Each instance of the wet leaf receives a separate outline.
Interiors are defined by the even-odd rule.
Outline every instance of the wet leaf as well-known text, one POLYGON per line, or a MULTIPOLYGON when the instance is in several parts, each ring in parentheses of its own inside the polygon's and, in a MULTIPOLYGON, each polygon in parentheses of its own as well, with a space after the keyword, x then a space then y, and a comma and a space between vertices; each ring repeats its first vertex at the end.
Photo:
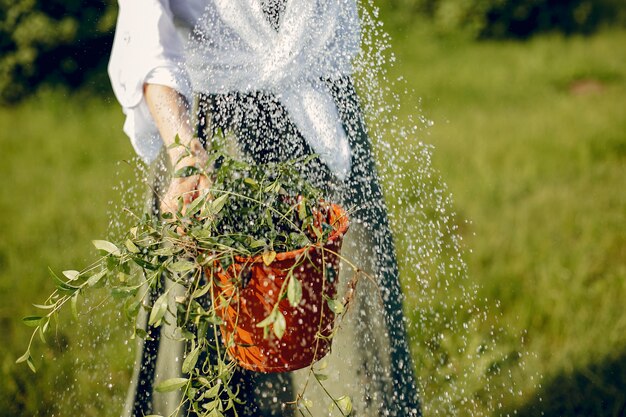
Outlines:
POLYGON ((245 183, 254 188, 258 188, 258 182, 251 178, 247 177, 244 179, 244 183, 245 183))
POLYGON ((100 281, 106 274, 108 270, 102 270, 92 276, 86 281, 86 286, 91 287, 96 286, 100 281))
POLYGON ((51 275, 56 284, 56 288, 62 291, 71 293, 78 289, 78 287, 69 284, 59 278, 54 272, 51 268, 48 268, 49 272, 51 275))
POLYGON ((155 391, 160 392, 169 392, 177 390, 184 386, 188 383, 188 378, 173 378, 166 380, 159 383, 155 386, 155 391))
POLYGON ((259 240, 254 240, 250 243, 249 247, 252 249, 263 247, 266 245, 266 240, 264 239, 257 239, 259 240))
POLYGON ((273 251, 267 251, 263 253, 262 258, 265 265, 268 266, 273 262, 276 257, 276 252, 272 250, 273 251))
POLYGON ((72 296, 71 301, 71 310, 74 318, 77 320, 79 319, 78 314, 78 310, 77 305, 79 292, 77 292, 72 296))
POLYGON ((181 273, 193 270, 197 267, 197 264, 194 262, 183 260, 182 261, 178 261, 171 264, 167 267, 170 271, 175 272, 181 273))
POLYGON ((336 314, 340 314, 344 312, 344 306, 340 301, 328 298, 327 301, 329 307, 332 312, 336 314))
POLYGON ((16 360, 16 362, 17 364, 22 363, 26 361, 30 358, 30 350, 28 349, 21 357, 16 360))
POLYGON ((211 289, 211 285, 209 284, 205 284, 207 285, 202 286, 194 291, 192 294, 192 299, 194 299, 202 297, 207 294, 210 290, 211 289))
POLYGON ((122 299, 130 296, 134 296, 137 292, 139 288, 132 286, 121 286, 123 287, 119 287, 113 288, 111 290, 111 294, 114 298, 118 299, 122 299))
POLYGON ((187 207, 185 216, 189 217, 193 216, 195 213, 199 211, 204 204, 206 200, 206 196, 202 196, 204 197, 199 197, 192 201, 187 207))
POLYGON ((26 362, 29 367, 33 373, 36 373, 36 368, 32 360, 32 357, 28 357, 26 360, 26 362))
POLYGON ((304 220, 307 216, 306 206, 305 203, 306 199, 303 198, 298 205, 298 216, 301 221, 305 221, 304 220))
POLYGON ((46 333, 49 326, 50 320, 51 319, 47 318, 41 323, 43 323, 39 328, 39 336, 41 340, 43 343, 47 343, 45 337, 45 333, 46 333))
POLYGON ((108 241, 102 240, 93 240, 92 242, 96 249, 100 250, 113 255, 118 256, 120 255, 120 252, 116 245, 108 241))
POLYGON ((152 270, 157 270, 158 268, 159 267, 141 258, 134 256, 136 257, 132 257, 133 262, 134 262, 141 267, 145 269, 152 270))
POLYGON ((200 174, 200 169, 194 166, 187 166, 177 170, 173 175, 174 178, 182 178, 200 174))
POLYGON ((205 394, 205 398, 214 398, 218 396, 220 390, 220 386, 221 387, 219 383, 214 383, 212 387, 207 390, 205 394))
POLYGON ((52 309, 56 306, 53 304, 48 304, 44 305, 40 304, 32 304, 33 306, 37 308, 47 310, 52 309))
POLYGON ((266 327, 273 323, 276 319, 276 311, 275 309, 272 313, 263 320, 255 325, 257 326, 255 327, 266 327))
POLYGON ((141 328, 135 328, 135 335, 139 337, 144 340, 148 338, 148 334, 147 331, 141 328))
POLYGON ((288 299, 291 306, 293 307, 297 306, 300 302, 302 298, 302 286, 299 280, 293 275, 291 275, 288 285, 287 292, 288 299))
POLYGON ((222 194, 222 195, 211 202, 211 209, 212 213, 216 214, 220 212, 228 200, 229 196, 228 194, 222 194))
POLYGON ((174 246, 166 246, 159 248, 152 251, 152 254, 160 256, 171 256, 181 251, 181 248, 178 248, 174 246))
POLYGON ((159 322, 164 316, 168 306, 167 293, 164 293, 156 300, 152 308, 148 324, 150 325, 154 325, 159 322))
POLYGON ((318 373, 314 373, 315 378, 319 381, 324 381, 328 379, 328 376, 324 374, 318 373))
POLYGON ((43 318, 42 316, 27 316, 22 319, 22 320, 27 326, 32 327, 37 327, 41 322, 43 318))
POLYGON ((351 414, 353 409, 352 404, 351 398, 348 396, 344 395, 335 400, 342 413, 347 416, 351 414))
POLYGON ((128 250, 132 253, 136 253, 135 254, 140 252, 140 249, 129 239, 128 239, 125 241, 125 245, 128 250))
POLYGON ((198 346, 190 352, 187 356, 183 362, 182 367, 182 372, 185 373, 190 373, 195 367, 199 357, 200 353, 200 346, 198 346))
POLYGON ((65 277, 72 281, 76 280, 79 277, 80 273, 79 271, 73 270, 67 270, 62 272, 65 277))
POLYGON ((276 319, 273 324, 273 331, 277 338, 280 339, 282 338, 285 332, 286 328, 286 321, 284 316, 281 311, 276 310, 277 314, 276 315, 276 319))

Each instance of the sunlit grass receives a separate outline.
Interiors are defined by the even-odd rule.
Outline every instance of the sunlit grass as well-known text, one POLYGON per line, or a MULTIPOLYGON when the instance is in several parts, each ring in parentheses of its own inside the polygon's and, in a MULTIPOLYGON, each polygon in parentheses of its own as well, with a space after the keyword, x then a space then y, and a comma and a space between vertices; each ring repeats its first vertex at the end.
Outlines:
MULTIPOLYGON (((540 37, 527 43, 505 42, 467 43, 432 39, 416 28, 415 33, 397 34, 396 46, 400 64, 391 75, 403 75, 416 96, 403 96, 404 113, 409 115, 420 105, 415 97, 422 97, 421 109, 435 124, 421 140, 435 145, 434 160, 455 199, 455 210, 472 224, 464 234, 473 253, 467 256, 470 280, 482 286, 481 294, 492 300, 501 300, 502 322, 514 332, 527 329, 525 349, 532 353, 525 366, 515 368, 511 384, 525 392, 521 400, 533 403, 535 413, 543 409, 535 391, 536 381, 529 378, 538 373, 544 375, 544 386, 553 378, 584 372, 589 366, 612 362, 626 351, 626 332, 623 303, 626 287, 626 133, 626 50, 618 46, 626 42, 626 32, 613 31, 589 38, 540 37)), ((595 386, 604 386, 607 395, 583 400, 592 406, 626 401, 614 392, 623 381, 626 363, 616 363, 613 376, 588 376, 595 386)), ((566 415, 571 405, 550 405, 548 415, 566 415)), ((616 411, 607 405, 603 415, 618 415, 616 411)))
MULTIPOLYGON (((472 223, 463 227, 471 282, 478 283, 490 306, 501 300, 499 321, 515 336, 527 331, 523 348, 515 338, 503 339, 502 352, 528 351, 525 367, 512 362, 511 386, 524 392, 503 407, 542 407, 536 396, 542 394, 532 377, 541 373, 545 387, 554 379, 610 362, 618 376, 625 374, 626 364, 618 361, 626 350, 626 322, 622 300, 626 299, 626 105, 626 32, 614 31, 587 38, 540 37, 527 43, 466 43, 456 40, 438 40, 419 30, 394 35, 399 64, 391 76, 403 75, 415 95, 402 95, 403 117, 421 111, 435 123, 420 139, 435 145, 434 163, 453 194, 455 212, 472 223)), ((56 92, 42 95, 14 108, 0 108, 0 328, 5 342, 0 345, 0 416, 50 415, 59 395, 77 407, 60 415, 117 415, 113 406, 122 399, 129 360, 128 350, 117 350, 101 335, 96 348, 77 342, 93 327, 113 318, 97 318, 88 324, 59 327, 58 341, 38 350, 47 360, 37 377, 12 364, 26 346, 29 332, 18 319, 33 312, 32 302, 40 301, 52 288, 46 266, 61 270, 82 265, 94 257, 89 241, 107 235, 108 202, 120 200, 113 187, 131 175, 116 163, 134 155, 121 130, 122 116, 115 102, 56 92), (100 363, 74 368, 72 356, 100 363), (98 377, 112 375, 113 381, 98 381, 98 377), (68 386, 77 387, 75 393, 66 393, 68 386)), ((619 380, 595 373, 589 377, 611 391, 619 380)), ((466 381, 468 390, 480 393, 480 381, 466 381)), ((561 412, 564 416, 574 398, 564 397, 561 412)))

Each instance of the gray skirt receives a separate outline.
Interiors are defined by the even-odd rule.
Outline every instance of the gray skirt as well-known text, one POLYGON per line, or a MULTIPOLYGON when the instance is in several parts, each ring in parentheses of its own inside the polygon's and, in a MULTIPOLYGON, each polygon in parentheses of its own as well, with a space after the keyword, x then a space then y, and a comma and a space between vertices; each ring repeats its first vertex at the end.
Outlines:
MULTIPOLYGON (((277 374, 265 374, 242 370, 238 371, 233 381, 245 402, 237 411, 239 416, 283 416, 300 415, 298 411, 284 404, 302 395, 313 403, 314 416, 336 415, 329 411, 330 400, 325 389, 336 398, 347 394, 352 400, 354 416, 391 416, 400 417, 421 415, 412 360, 408 348, 395 249, 384 200, 371 151, 370 142, 352 82, 347 77, 325 82, 333 96, 351 147, 352 161, 351 172, 345 181, 338 180, 320 159, 308 165, 305 175, 350 211, 350 229, 344 241, 342 255, 374 279, 360 279, 357 285, 355 300, 340 325, 329 355, 319 362, 328 378, 321 387, 314 381, 307 382, 308 370, 277 374)), ((312 154, 312 150, 290 119, 288 113, 274 95, 264 92, 200 96, 198 104, 198 136, 208 143, 218 131, 224 132, 241 155, 257 163, 283 161, 312 154)), ((152 389, 157 381, 179 376, 186 347, 172 337, 173 327, 150 328, 146 316, 140 319, 151 338, 138 341, 136 362, 123 416, 138 417, 151 414, 189 416, 188 410, 177 410, 181 395, 177 393, 157 393, 152 389)), ((350 268, 344 264, 340 287, 346 287, 350 268)), ((173 296, 183 289, 174 289, 173 296)), ((154 300, 160 294, 151 294, 154 300)))

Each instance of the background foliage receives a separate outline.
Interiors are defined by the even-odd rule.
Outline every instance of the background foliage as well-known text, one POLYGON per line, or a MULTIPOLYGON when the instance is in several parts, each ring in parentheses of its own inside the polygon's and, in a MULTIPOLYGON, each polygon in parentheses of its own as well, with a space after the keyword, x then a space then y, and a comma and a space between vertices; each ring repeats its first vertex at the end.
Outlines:
POLYGON ((582 33, 588 34, 608 25, 626 25, 626 4, 621 0, 449 0, 393 0, 381 7, 393 12, 400 24, 413 25, 416 18, 430 22, 437 33, 449 35, 458 35, 476 38, 523 38, 543 32, 560 32, 566 34, 582 33))
POLYGON ((108 59, 116 16, 116 0, 0 0, 0 92, 0 102, 13 102, 30 93, 40 84, 63 84, 73 88, 87 82, 100 89, 106 80, 102 71, 108 59))
MULTIPOLYGON (((401 96, 403 112, 397 114, 400 123, 417 114, 435 122, 418 139, 435 145, 434 162, 454 196, 454 206, 460 218, 470 220, 462 228, 468 247, 469 280, 481 286, 480 297, 501 302, 494 319, 515 334, 525 334, 524 340, 504 340, 497 346, 504 351, 526 350, 524 363, 502 363, 491 392, 501 397, 504 410, 517 410, 517 415, 624 417, 626 407, 626 318, 623 305, 626 294, 626 194, 622 191, 626 174, 626 48, 626 29, 604 28, 590 35, 540 34, 529 39, 482 39, 476 43, 465 31, 459 36, 434 36, 433 23, 407 22, 398 10, 384 7, 380 15, 392 35, 398 65, 390 71, 390 78, 405 77, 393 90, 401 96)), ((62 89, 48 92, 46 88, 17 104, 0 109, 0 257, 0 416, 117 416, 120 409, 133 357, 130 347, 118 344, 130 330, 122 317, 104 315, 58 327, 51 344, 35 352, 40 371, 34 376, 27 367, 13 365, 27 344, 30 331, 19 319, 34 312, 31 303, 39 301, 53 289, 46 267, 59 271, 94 260, 90 239, 105 237, 110 216, 107 204, 141 204, 143 189, 124 161, 134 154, 121 130, 123 115, 110 95, 98 96, 62 89), (118 190, 130 190, 123 199, 118 190)), ((485 381, 467 379, 457 383, 481 404, 485 381)), ((480 410, 465 409, 459 415, 503 415, 487 404, 480 410)), ((454 378, 467 363, 457 356, 450 373, 454 378)), ((431 377, 432 363, 418 366, 421 380, 431 377)), ((3 11, 20 2, 2 0, 3 11)), ((5 59, 6 32, 2 32, 2 55, 5 59)), ((403 265, 403 274, 411 274, 411 266, 403 265)), ((425 394, 424 399, 432 404, 438 400, 425 394)), ((102 68, 93 71, 105 80, 102 68)), ((23 91, 30 91, 35 84, 26 84, 23 91)))
MULTIPOLYGON (((0 104, 14 102, 32 93, 41 85, 87 86, 96 92, 109 92, 105 69, 112 42, 118 2, 110 0, 0 0, 0 100, 0 104)), ((426 25, 436 34, 469 38, 524 38, 541 32, 580 33, 589 34, 602 27, 626 25, 626 3, 622 0, 388 0, 377 4, 395 28, 426 25)))

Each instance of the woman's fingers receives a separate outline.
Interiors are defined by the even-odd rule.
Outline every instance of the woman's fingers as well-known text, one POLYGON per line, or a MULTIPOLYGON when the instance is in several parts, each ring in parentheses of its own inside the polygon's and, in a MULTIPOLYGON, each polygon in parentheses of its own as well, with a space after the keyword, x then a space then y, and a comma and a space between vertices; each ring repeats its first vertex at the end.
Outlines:
POLYGON ((186 206, 193 202, 197 198, 200 196, 203 190, 207 190, 212 183, 206 175, 192 175, 192 176, 181 178, 173 178, 166 192, 162 198, 160 207, 162 212, 175 212, 178 208, 178 201, 182 196, 183 204, 182 212, 184 215, 186 206))

